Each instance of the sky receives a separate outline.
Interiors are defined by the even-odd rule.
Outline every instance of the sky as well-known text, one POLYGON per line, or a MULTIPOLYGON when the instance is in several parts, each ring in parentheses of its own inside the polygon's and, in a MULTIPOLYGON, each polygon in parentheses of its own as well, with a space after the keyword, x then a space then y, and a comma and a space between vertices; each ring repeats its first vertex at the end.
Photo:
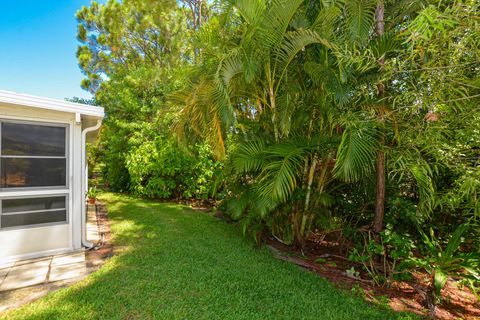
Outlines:
POLYGON ((76 39, 76 25, 75 12, 84 5, 89 5, 90 0, 0 0, 0 90, 5 90, 28 94, 61 99, 75 97, 91 98, 91 95, 79 87, 83 76, 77 64, 75 53, 79 44, 76 39))

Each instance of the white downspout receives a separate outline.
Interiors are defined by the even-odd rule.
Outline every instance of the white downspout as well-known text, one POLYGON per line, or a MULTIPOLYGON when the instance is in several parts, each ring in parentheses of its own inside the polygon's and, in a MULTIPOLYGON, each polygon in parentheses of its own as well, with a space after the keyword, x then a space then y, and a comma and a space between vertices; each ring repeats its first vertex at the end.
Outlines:
POLYGON ((96 126, 88 127, 82 130, 81 141, 81 170, 82 168, 81 181, 82 202, 81 209, 81 240, 82 246, 89 248, 93 248, 94 244, 86 240, 86 196, 88 185, 88 176, 86 162, 86 137, 87 133, 92 132, 97 130, 101 127, 102 123, 102 119, 98 119, 96 126))

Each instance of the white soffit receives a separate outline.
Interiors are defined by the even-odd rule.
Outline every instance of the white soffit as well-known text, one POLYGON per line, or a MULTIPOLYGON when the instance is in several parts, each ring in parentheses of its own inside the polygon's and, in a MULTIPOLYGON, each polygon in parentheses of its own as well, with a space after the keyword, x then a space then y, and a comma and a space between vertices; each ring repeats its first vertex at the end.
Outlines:
POLYGON ((30 107, 61 112, 72 113, 99 118, 104 118, 104 109, 100 107, 87 105, 65 101, 63 100, 47 98, 12 92, 0 90, 0 103, 4 103, 14 105, 30 107))

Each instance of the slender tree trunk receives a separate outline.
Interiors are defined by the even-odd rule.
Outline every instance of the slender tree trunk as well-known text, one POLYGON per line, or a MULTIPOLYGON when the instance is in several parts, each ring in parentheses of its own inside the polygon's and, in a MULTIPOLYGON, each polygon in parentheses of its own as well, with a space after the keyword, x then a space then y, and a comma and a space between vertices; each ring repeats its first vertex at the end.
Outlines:
MULTIPOLYGON (((386 187, 385 176, 385 152, 381 150, 377 152, 376 161, 376 198, 375 205, 374 226, 374 230, 376 234, 380 233, 383 229, 384 213, 385 191, 386 187)), ((383 132, 380 141, 381 143, 385 143, 384 142, 383 132)))
POLYGON ((276 113, 277 113, 276 106, 276 101, 273 86, 270 86, 269 91, 270 100, 270 104, 272 111, 272 122, 274 130, 275 141, 278 142, 279 140, 279 132, 277 124, 276 113))
POLYGON ((326 158, 322 160, 321 165, 320 177, 319 177, 317 189, 319 194, 322 194, 325 186, 325 182, 328 168, 328 165, 331 160, 331 158, 329 154, 326 158))
MULTIPOLYGON (((383 230, 385 205, 385 191, 386 187, 385 176, 385 154, 383 149, 382 149, 385 143, 385 137, 384 132, 381 132, 379 143, 381 149, 377 152, 376 161, 376 198, 375 205, 374 226, 374 230, 377 234, 383 230)), ((382 36, 384 32, 384 4, 383 0, 380 0, 377 5, 375 15, 375 32, 378 37, 382 36)), ((379 97, 383 96, 385 88, 383 83, 378 83, 377 88, 379 97)), ((377 115, 379 122, 383 124, 384 120, 383 109, 382 107, 377 115)), ((383 58, 379 60, 380 68, 383 68, 384 62, 383 58)))
POLYGON ((308 177, 307 188, 306 198, 305 199, 304 212, 307 212, 309 208, 311 193, 313 180, 316 167, 317 163, 317 155, 314 155, 310 168, 308 177))

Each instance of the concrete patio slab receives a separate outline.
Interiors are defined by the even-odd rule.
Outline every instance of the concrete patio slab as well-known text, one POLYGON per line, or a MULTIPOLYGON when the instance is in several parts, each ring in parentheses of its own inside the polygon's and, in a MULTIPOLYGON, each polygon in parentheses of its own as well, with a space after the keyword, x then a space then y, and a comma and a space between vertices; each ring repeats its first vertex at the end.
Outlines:
POLYGON ((0 263, 0 269, 4 269, 9 268, 15 265, 15 262, 8 262, 6 263, 0 263))
POLYGON ((100 241, 99 230, 97 223, 96 211, 94 206, 89 205, 88 207, 87 216, 87 220, 91 223, 87 223, 86 230, 86 235, 88 240, 92 242, 96 242, 100 241))
POLYGON ((86 264, 83 262, 77 262, 77 263, 62 265, 52 266, 49 277, 49 281, 52 282, 70 279, 77 278, 82 276, 86 274, 87 272, 86 264))
MULTIPOLYGON (((87 263, 84 249, 82 251, 38 258, 18 261, 11 263, 10 262, 0 266, 0 292, 2 292, 29 287, 36 285, 45 285, 52 282, 69 280, 87 275, 87 263)), ((87 239, 94 243, 99 241, 99 236, 95 206, 89 206, 87 225, 87 239)))
POLYGON ((11 267, 8 267, 0 269, 0 286, 8 273, 10 271, 11 267))
POLYGON ((87 268, 86 264, 85 251, 66 254, 35 259, 19 261, 9 268, 0 269, 0 292, 27 287, 40 284, 44 284, 50 282, 61 281, 76 278, 83 276, 87 273, 87 268))
POLYGON ((16 265, 12 267, 5 278, 0 286, 0 291, 4 291, 45 283, 51 261, 51 259, 36 261, 29 263, 24 263, 18 266, 16 265))
POLYGON ((52 268, 55 266, 66 265, 85 262, 85 252, 78 252, 80 253, 75 253, 64 255, 58 256, 54 256, 51 264, 52 268))
POLYGON ((42 262, 46 261, 50 262, 52 258, 52 256, 45 256, 47 257, 42 257, 38 258, 30 259, 16 261, 14 265, 15 267, 18 266, 29 264, 31 265, 32 264, 38 262, 42 262))

